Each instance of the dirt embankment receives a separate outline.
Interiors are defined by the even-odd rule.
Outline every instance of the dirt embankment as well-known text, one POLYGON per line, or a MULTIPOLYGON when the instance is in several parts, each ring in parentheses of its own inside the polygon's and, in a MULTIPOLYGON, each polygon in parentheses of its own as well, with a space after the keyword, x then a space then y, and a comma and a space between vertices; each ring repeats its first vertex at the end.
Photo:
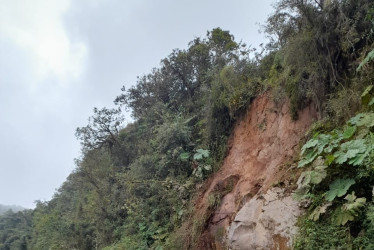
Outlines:
POLYGON ((202 236, 199 244, 201 249, 218 249, 224 245, 224 237, 231 222, 238 211, 242 207, 254 196, 266 191, 279 179, 279 169, 292 159, 298 147, 300 140, 317 116, 315 109, 311 106, 306 108, 300 112, 297 121, 292 121, 289 110, 289 104, 286 102, 278 107, 274 104, 266 93, 254 100, 249 109, 240 121, 236 124, 230 139, 228 154, 220 170, 207 180, 207 188, 198 198, 195 206, 197 214, 202 213, 210 209, 212 196, 217 191, 223 192, 221 196, 221 201, 209 219, 209 224, 207 229, 202 236))

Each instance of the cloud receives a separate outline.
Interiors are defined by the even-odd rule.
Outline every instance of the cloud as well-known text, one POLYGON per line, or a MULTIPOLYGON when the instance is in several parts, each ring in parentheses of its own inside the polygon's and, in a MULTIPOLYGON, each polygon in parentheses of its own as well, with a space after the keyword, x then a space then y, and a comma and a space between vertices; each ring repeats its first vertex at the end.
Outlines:
POLYGON ((219 26, 230 31, 238 39, 255 45, 263 40, 258 37, 254 22, 262 20, 270 10, 270 0, 260 0, 256 1, 238 0, 233 4, 223 0, 187 1, 159 0, 0 0, 0 139, 0 203, 21 205, 32 208, 34 199, 50 199, 54 191, 74 168, 73 159, 79 156, 79 143, 74 136, 75 127, 85 126, 93 107, 111 107, 113 99, 119 94, 122 85, 129 87, 136 83, 136 77, 150 72, 153 67, 159 66, 160 60, 168 55, 175 48, 186 48, 189 41, 198 36, 205 36, 206 31, 219 26), (255 1, 257 8, 252 7, 255 1))
MULTIPOLYGON (((84 62, 87 52, 86 46, 80 42, 71 42, 65 31, 62 19, 63 14, 69 9, 70 4, 70 0, 35 0, 31 1, 17 0, 6 0, 2 2, 0 10, 0 35, 16 44, 30 55, 34 64, 32 65, 39 79, 46 77, 51 74, 56 75, 59 79, 72 78, 77 78, 82 74, 84 62)), ((59 81, 63 83, 68 81, 59 81)))
POLYGON ((72 38, 64 21, 64 15, 69 11, 71 4, 70 0, 1 0, 0 17, 0 110, 1 117, 0 134, 2 141, 0 145, 0 157, 2 161, 0 165, 0 203, 10 204, 17 203, 27 207, 32 207, 34 199, 50 199, 54 191, 74 167, 73 158, 77 156, 79 146, 74 137, 75 119, 83 114, 77 114, 77 101, 73 104, 73 99, 82 100, 82 95, 76 94, 76 90, 81 86, 80 81, 86 70, 88 51, 86 44, 80 40, 72 38))

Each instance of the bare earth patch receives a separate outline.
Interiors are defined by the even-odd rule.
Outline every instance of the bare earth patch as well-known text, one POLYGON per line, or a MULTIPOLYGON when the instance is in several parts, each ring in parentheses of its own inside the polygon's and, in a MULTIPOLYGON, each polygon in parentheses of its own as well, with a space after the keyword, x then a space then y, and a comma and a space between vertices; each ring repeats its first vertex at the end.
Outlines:
MULTIPOLYGON (((300 140, 317 116, 315 109, 311 105, 300 112, 298 121, 292 121, 289 110, 289 104, 286 102, 278 107, 272 102, 267 93, 254 100, 246 114, 235 126, 229 142, 229 151, 220 170, 207 180, 205 189, 196 200, 195 206, 197 215, 201 214, 210 209, 208 199, 211 194, 224 186, 225 191, 220 203, 209 219, 207 228, 200 239, 199 246, 203 249, 226 249, 226 240, 222 233, 226 236, 230 225, 240 209, 254 197, 258 198, 261 194, 265 194, 269 188, 279 180, 281 168, 284 164, 291 161, 298 148, 300 140), (227 180, 232 180, 229 184, 227 180)), ((280 235, 271 235, 271 239, 278 242, 282 246, 286 245, 285 238, 280 235)))

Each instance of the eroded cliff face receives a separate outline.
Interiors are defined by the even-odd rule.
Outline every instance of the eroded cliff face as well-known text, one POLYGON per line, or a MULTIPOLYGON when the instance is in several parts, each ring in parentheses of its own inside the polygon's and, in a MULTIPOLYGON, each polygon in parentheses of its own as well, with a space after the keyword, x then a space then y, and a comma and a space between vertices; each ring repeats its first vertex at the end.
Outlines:
POLYGON ((197 200, 195 207, 197 212, 209 210, 209 197, 217 191, 224 192, 219 205, 210 217, 207 229, 202 236, 199 245, 203 249, 286 249, 290 244, 290 240, 296 231, 295 222, 300 213, 297 203, 293 201, 286 189, 272 188, 286 171, 297 151, 300 140, 317 116, 315 109, 310 106, 301 111, 297 121, 293 121, 290 115, 288 102, 276 106, 266 93, 254 100, 246 114, 236 125, 229 142, 228 154, 220 170, 207 180, 207 187, 197 200))

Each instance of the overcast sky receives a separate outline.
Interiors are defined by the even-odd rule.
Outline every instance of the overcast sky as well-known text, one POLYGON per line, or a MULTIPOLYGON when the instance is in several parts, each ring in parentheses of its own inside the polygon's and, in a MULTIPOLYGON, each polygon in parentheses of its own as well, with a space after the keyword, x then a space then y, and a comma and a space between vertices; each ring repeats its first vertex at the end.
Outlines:
POLYGON ((120 89, 123 85, 130 86, 136 84, 136 77, 150 72, 153 67, 158 67, 161 59, 166 57, 175 48, 187 48, 188 42, 197 37, 204 37, 207 31, 217 27, 230 31, 237 41, 242 41, 255 47, 264 41, 264 36, 258 33, 259 27, 258 23, 263 24, 272 10, 271 4, 274 0, 234 0, 230 1, 214 0, 82 0, 0 0, 0 204, 15 204, 30 208, 34 207, 34 200, 49 200, 71 171, 75 168, 73 159, 79 156, 80 146, 74 135, 76 127, 85 126, 93 108, 112 107, 114 98, 120 94, 120 89))

